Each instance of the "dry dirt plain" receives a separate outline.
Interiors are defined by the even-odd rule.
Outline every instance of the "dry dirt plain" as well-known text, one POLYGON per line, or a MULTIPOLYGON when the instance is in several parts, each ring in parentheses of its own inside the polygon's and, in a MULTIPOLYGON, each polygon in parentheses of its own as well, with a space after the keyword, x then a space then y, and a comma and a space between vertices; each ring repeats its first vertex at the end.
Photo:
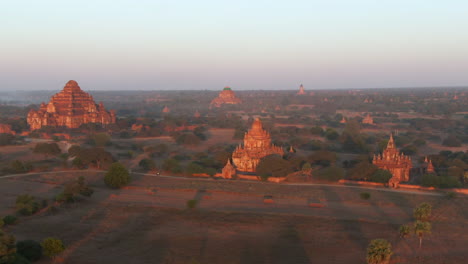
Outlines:
MULTIPOLYGON (((33 216, 20 218, 20 224, 6 228, 19 239, 32 239, 39 240, 49 236, 59 237, 66 243, 67 249, 57 262, 68 263, 224 263, 266 263, 365 263, 365 251, 369 241, 375 238, 384 238, 391 241, 395 253, 391 263, 464 263, 468 257, 466 246, 468 239, 468 208, 467 197, 448 199, 443 196, 393 192, 334 186, 300 186, 234 181, 170 178, 134 175, 132 183, 128 188, 120 190, 109 190, 102 184, 102 173, 87 171, 54 173, 0 179, 0 215, 11 213, 16 195, 24 193, 30 193, 42 199, 49 199, 61 190, 61 184, 81 175, 85 176, 95 189, 95 195, 79 203, 61 206, 56 213, 43 212, 33 216), (422 202, 430 202, 434 207, 433 232, 423 242, 423 248, 419 251, 417 238, 400 239, 398 235, 399 225, 411 222, 412 209, 422 202), (196 210, 186 210, 186 202, 190 199, 196 199, 200 202, 196 210), (308 201, 320 201, 325 206, 321 208, 308 207, 308 201), (371 193, 370 201, 361 201, 359 194, 364 191, 371 193), (264 203, 264 195, 272 195, 274 203, 264 203)), ((47 259, 39 263, 50 263, 47 259)))

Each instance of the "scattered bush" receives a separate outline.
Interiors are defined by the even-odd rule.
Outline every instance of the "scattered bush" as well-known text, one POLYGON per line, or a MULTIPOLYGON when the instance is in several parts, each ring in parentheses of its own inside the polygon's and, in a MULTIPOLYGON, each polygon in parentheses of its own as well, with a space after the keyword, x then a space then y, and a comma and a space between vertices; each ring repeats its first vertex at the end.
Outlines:
POLYGON ((54 258, 57 255, 64 251, 65 247, 62 241, 59 239, 51 237, 44 239, 41 244, 43 250, 43 254, 46 256, 54 258))
POLYGON ((4 225, 13 225, 17 223, 18 222, 18 218, 16 216, 10 215, 8 215, 3 218, 4 225))
POLYGON ((112 188, 120 188, 126 185, 130 182, 130 176, 128 170, 120 163, 117 162, 112 164, 109 170, 106 174, 104 178, 104 181, 106 185, 112 188))
POLYGON ((53 142, 55 143, 37 143, 33 151, 34 153, 38 154, 42 154, 47 158, 49 155, 54 156, 55 156, 61 153, 61 151, 57 143, 53 142))
POLYGON ((178 160, 174 158, 164 160, 162 166, 163 170, 169 172, 174 173, 178 173, 182 172, 182 168, 181 168, 179 160, 178 160))
POLYGON ((33 196, 26 194, 25 195, 21 195, 17 197, 16 202, 16 207, 17 213, 21 214, 22 215, 31 215, 37 212, 40 208, 39 204, 35 199, 33 196))
POLYGON ((462 186, 462 184, 457 177, 447 176, 440 176, 433 174, 426 174, 422 176, 421 183, 422 186, 430 187, 443 188, 458 188, 462 186))
POLYGON ((30 261, 35 261, 39 260, 42 256, 42 246, 37 242, 33 240, 23 240, 25 241, 20 241, 16 243, 17 253, 19 254, 25 258, 30 261))
POLYGON ((360 193, 360 195, 361 199, 365 200, 369 200, 371 196, 370 193, 366 192, 364 192, 360 193))
POLYGON ((192 200, 188 200, 187 203, 187 207, 188 209, 192 209, 196 208, 196 207, 198 203, 198 201, 194 199, 190 199, 192 200))
POLYGON ((89 197, 94 193, 94 190, 88 186, 85 182, 84 177, 80 176, 77 180, 70 183, 66 184, 63 191, 56 196, 56 201, 63 202, 74 202, 78 200, 79 195, 89 197))
POLYGON ((1 230, 0 231, 0 263, 4 263, 6 264, 13 263, 17 263, 15 262, 16 258, 16 254, 15 239, 12 235, 7 234, 1 230))
POLYGON ((370 243, 367 249, 367 263, 370 264, 380 264, 387 263, 391 260, 390 259, 393 254, 391 247, 391 245, 387 240, 383 239, 375 239, 370 242, 370 243))
POLYGON ((460 147, 462 143, 461 142, 457 137, 453 135, 449 135, 443 142, 442 144, 445 146, 452 147, 460 147))
POLYGON ((392 175, 388 170, 378 169, 370 176, 370 181, 381 183, 388 183, 388 182, 392 176, 392 175))
POLYGON ((447 192, 445 196, 447 199, 452 199, 456 198, 457 194, 456 192, 447 192))
POLYGON ((320 180, 335 182, 340 180, 344 178, 345 170, 337 166, 331 166, 329 167, 323 168, 317 171, 314 171, 313 176, 314 177, 320 180))
POLYGON ((156 164, 154 160, 145 158, 146 159, 142 159, 139 163, 139 165, 144 171, 148 171, 152 170, 156 168, 156 164))

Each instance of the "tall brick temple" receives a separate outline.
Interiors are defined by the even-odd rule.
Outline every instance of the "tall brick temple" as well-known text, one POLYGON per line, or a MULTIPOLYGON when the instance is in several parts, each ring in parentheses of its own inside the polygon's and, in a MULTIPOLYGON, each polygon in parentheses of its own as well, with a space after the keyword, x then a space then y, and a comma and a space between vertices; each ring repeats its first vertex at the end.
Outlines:
POLYGON ((60 92, 52 96, 50 101, 48 104, 42 103, 39 110, 30 110, 27 116, 27 122, 29 125, 31 130, 35 130, 45 126, 58 127, 77 128, 86 123, 98 123, 104 125, 116 123, 115 111, 106 111, 102 103, 96 104, 94 101, 92 96, 81 89, 76 81, 70 80, 60 92))

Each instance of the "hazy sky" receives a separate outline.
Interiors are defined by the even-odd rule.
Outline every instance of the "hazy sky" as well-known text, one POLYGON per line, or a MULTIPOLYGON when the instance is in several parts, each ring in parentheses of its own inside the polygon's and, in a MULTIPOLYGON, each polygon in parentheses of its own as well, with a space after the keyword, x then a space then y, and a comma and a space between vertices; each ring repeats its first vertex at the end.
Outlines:
POLYGON ((68 80, 75 79, 84 90, 111 89, 219 89, 227 85, 236 90, 249 89, 297 89, 302 82, 306 89, 432 86, 468 86, 468 1, 464 0, 270 0, 159 0, 0 0, 0 89, 61 89, 68 80))

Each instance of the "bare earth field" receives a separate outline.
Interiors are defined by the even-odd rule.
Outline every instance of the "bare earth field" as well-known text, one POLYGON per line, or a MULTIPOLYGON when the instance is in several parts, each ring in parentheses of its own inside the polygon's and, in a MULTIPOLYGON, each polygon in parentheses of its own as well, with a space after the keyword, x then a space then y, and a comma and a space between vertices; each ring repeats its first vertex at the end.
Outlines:
MULTIPOLYGON (((59 237, 66 243, 67 249, 57 262, 70 263, 245 263, 365 263, 365 252, 370 239, 385 238, 391 242, 395 253, 390 263, 464 263, 468 256, 466 245, 468 241, 468 199, 464 197, 449 199, 437 193, 409 193, 335 186, 308 186, 286 185, 240 181, 155 177, 134 174, 131 186, 120 190, 110 190, 102 184, 102 172, 78 171, 74 172, 0 178, 0 215, 12 213, 15 197, 23 193, 32 194, 42 199, 49 199, 59 192, 62 184, 83 174, 95 189, 95 194, 90 198, 78 203, 60 206, 56 213, 45 212, 29 217, 21 217, 19 224, 6 228, 20 240, 29 239, 40 240, 49 236, 59 237), (398 235, 398 226, 412 222, 412 209, 422 202, 430 202, 433 206, 433 233, 424 239, 421 251, 415 237, 401 239, 398 235), (186 201, 194 198, 200 203, 195 210, 186 210, 186 201), (359 194, 364 191, 371 193, 371 200, 365 201, 360 199, 359 194), (273 195, 273 203, 264 203, 264 195, 273 195), (321 208, 307 206, 311 200, 325 206, 321 208)), ((47 259, 39 263, 49 263, 47 259)))

